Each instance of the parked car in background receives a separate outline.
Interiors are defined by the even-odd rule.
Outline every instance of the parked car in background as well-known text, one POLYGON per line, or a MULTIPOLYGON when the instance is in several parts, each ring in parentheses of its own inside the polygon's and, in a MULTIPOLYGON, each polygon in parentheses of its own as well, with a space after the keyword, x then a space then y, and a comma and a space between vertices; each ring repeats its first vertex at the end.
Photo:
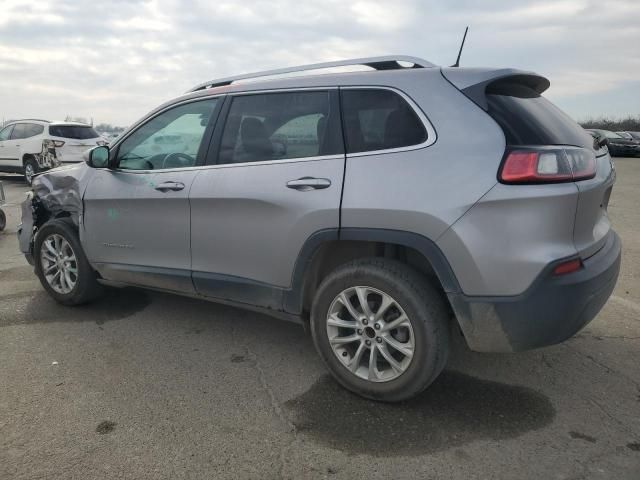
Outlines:
POLYGON ((600 138, 604 138, 612 156, 640 156, 640 140, 629 139, 624 137, 618 133, 602 129, 587 129, 588 132, 597 134, 600 138))
POLYGON ((109 144, 111 143, 117 139, 119 135, 119 133, 113 133, 105 132, 100 134, 103 139, 109 144))
POLYGON ((263 81, 239 82, 250 75, 205 82, 148 114, 108 147, 96 147, 87 153, 87 163, 51 171, 35 178, 33 191, 24 203, 19 245, 48 293, 63 305, 79 305, 98 296, 102 284, 141 286, 205 298, 257 310, 307 325, 319 354, 340 385, 368 398, 389 401, 407 400, 425 389, 446 366, 450 332, 461 330, 470 349, 483 352, 514 352, 555 344, 574 335, 599 312, 613 290, 619 273, 621 242, 609 224, 607 207, 616 176, 609 152, 542 95, 551 83, 540 75, 513 69, 440 68, 424 60, 408 57, 379 57, 321 64, 254 74, 263 81), (306 70, 367 65, 375 70, 315 76, 306 70), (287 73, 308 74, 263 80, 287 73))
POLYGON ((83 152, 96 146, 108 144, 90 125, 74 122, 50 122, 45 120, 29 119, 10 121, 0 132, 0 172, 15 173, 23 173, 28 184, 31 184, 33 175, 65 163, 75 163, 83 161, 83 152))

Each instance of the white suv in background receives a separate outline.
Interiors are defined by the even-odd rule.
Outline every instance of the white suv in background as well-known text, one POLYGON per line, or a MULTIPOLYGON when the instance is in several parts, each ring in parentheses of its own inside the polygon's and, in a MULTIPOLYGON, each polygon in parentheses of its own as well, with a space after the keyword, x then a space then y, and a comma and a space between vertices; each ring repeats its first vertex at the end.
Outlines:
POLYGON ((73 122, 51 122, 43 120, 27 119, 11 121, 0 130, 0 172, 17 173, 23 173, 29 185, 34 174, 57 166, 64 163, 74 163, 83 161, 82 155, 84 151, 93 147, 107 144, 102 137, 89 125, 73 122))

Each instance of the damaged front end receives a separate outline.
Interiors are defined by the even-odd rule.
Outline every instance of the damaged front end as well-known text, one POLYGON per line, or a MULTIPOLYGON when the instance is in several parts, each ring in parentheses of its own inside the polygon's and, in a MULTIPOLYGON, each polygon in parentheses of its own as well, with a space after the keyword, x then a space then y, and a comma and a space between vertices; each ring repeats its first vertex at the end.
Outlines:
POLYGON ((61 218, 68 218, 78 229, 81 222, 82 210, 82 197, 90 169, 83 163, 68 166, 39 174, 33 177, 32 191, 27 194, 27 198, 21 204, 22 216, 22 222, 18 228, 19 248, 30 264, 34 265, 33 252, 34 240, 39 228, 49 220, 61 218))

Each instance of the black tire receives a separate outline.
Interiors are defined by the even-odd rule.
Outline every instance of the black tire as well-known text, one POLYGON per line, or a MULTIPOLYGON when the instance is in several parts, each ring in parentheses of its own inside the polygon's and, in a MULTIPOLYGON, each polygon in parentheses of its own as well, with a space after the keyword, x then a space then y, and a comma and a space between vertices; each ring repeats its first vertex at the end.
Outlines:
POLYGON ((35 174, 39 172, 39 168, 37 163, 34 159, 30 158, 29 158, 24 161, 24 165, 23 172, 25 180, 28 185, 32 185, 32 178, 28 177, 27 170, 28 172, 28 167, 32 168, 33 174, 35 174))
POLYGON ((64 305, 78 305, 87 303, 96 298, 102 293, 102 288, 97 281, 97 277, 87 260, 74 227, 70 222, 64 219, 55 219, 47 222, 37 231, 34 247, 34 254, 35 272, 46 291, 58 302, 64 305), (72 290, 66 294, 55 291, 44 276, 41 252, 45 241, 52 233, 62 236, 70 245, 76 258, 77 280, 72 290))
POLYGON ((323 280, 314 297, 311 315, 311 332, 316 349, 334 377, 343 387, 369 399, 388 402, 396 402, 414 397, 430 385, 442 371, 448 359, 449 341, 448 314, 442 294, 419 273, 402 263, 384 258, 372 258, 353 261, 336 269, 323 280), (410 320, 413 331, 415 344, 413 356, 406 370, 399 377, 383 382, 376 382, 361 378, 352 373, 337 357, 330 345, 327 330, 327 316, 332 302, 343 291, 354 286, 368 286, 390 295, 402 308, 410 320))
POLYGON ((3 231, 6 227, 6 216, 5 212, 1 209, 0 210, 0 231, 3 231))

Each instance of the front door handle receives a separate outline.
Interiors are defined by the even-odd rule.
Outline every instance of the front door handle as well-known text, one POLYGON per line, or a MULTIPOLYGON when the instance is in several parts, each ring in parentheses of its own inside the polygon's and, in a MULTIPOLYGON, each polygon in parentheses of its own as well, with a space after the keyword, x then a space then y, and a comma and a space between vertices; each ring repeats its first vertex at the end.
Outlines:
POLYGON ((328 188, 331 184, 331 180, 324 178, 307 177, 303 177, 298 179, 289 181, 286 183, 286 187, 300 191, 308 191, 328 188))
POLYGON ((157 190, 163 192, 174 191, 178 191, 183 190, 185 186, 184 184, 180 182, 176 182, 168 181, 169 182, 164 182, 156 186, 155 185, 155 190, 157 190))

